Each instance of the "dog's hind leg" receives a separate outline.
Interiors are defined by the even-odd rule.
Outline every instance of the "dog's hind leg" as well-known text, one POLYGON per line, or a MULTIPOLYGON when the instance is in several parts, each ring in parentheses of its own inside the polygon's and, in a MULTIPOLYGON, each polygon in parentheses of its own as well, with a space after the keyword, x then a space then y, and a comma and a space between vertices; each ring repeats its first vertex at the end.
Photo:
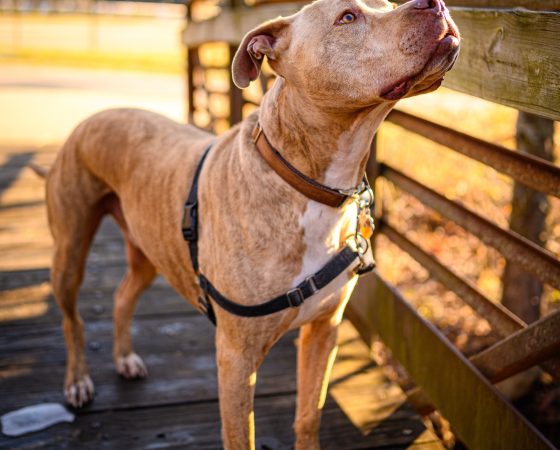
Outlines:
POLYGON ((73 237, 58 239, 56 243, 51 274, 51 282, 54 295, 63 313, 63 329, 67 351, 66 373, 64 387, 64 394, 67 402, 74 407, 80 407, 93 399, 94 389, 89 373, 84 352, 83 323, 76 304, 79 287, 82 281, 85 258, 89 244, 84 236, 82 240, 77 233, 73 237))
POLYGON ((125 378, 141 378, 147 376, 147 370, 141 358, 133 352, 130 333, 130 326, 134 309, 140 294, 150 285, 156 275, 156 269, 143 253, 141 249, 136 246, 126 232, 127 255, 129 267, 127 273, 115 293, 114 316, 114 359, 117 372, 125 378))
POLYGON ((78 291, 83 279, 86 260, 90 245, 104 213, 101 201, 102 197, 108 192, 108 188, 83 165, 78 156, 78 144, 79 134, 75 131, 64 145, 48 174, 46 182, 47 205, 49 224, 54 239, 54 250, 51 271, 51 281, 53 293, 63 314, 63 329, 67 351, 66 375, 64 385, 64 394, 67 402, 74 407, 80 407, 93 399, 94 387, 89 375, 84 349, 83 324, 77 306, 78 291))
MULTIPOLYGON (((64 394, 67 402, 74 407, 80 407, 93 399, 94 389, 87 366, 84 351, 83 324, 77 306, 77 297, 79 288, 83 278, 86 258, 90 244, 101 218, 101 214, 93 208, 77 208, 59 199, 54 200, 52 193, 49 193, 49 217, 54 239, 54 249, 53 262, 51 270, 51 280, 53 293, 63 313, 63 328, 67 351, 67 364, 64 388, 64 394)), ((73 195, 79 195, 78 191, 73 191, 73 195)))
POLYGON ((133 352, 130 331, 133 312, 140 294, 151 284, 157 273, 155 268, 142 251, 135 243, 131 235, 121 207, 120 198, 112 193, 103 198, 102 205, 105 212, 111 214, 121 229, 125 240, 126 246, 128 266, 127 273, 115 291, 113 316, 114 326, 114 337, 113 356, 117 372, 125 378, 141 378, 147 376, 147 369, 141 358, 133 352))

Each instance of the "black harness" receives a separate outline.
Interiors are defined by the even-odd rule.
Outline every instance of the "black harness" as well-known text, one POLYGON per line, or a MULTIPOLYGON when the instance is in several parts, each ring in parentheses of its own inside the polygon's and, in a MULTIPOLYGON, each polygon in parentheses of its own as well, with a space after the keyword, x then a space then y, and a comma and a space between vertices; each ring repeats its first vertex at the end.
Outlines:
POLYGON ((360 242, 356 232, 356 239, 348 243, 331 258, 319 271, 308 277, 298 285, 285 293, 278 296, 261 304, 249 306, 239 304, 224 297, 200 271, 198 260, 198 187, 199 177, 205 160, 211 148, 210 145, 204 152, 197 166, 188 198, 184 206, 184 212, 182 228, 183 237, 188 243, 193 268, 198 277, 199 283, 204 295, 199 298, 199 304, 202 311, 215 326, 216 319, 211 300, 215 301, 220 307, 232 314, 244 317, 257 317, 272 314, 285 309, 298 307, 303 304, 305 300, 327 285, 343 272, 359 257, 362 263, 354 270, 356 274, 361 275, 374 269, 374 262, 364 263, 363 256, 367 250, 367 240, 360 242), (363 242, 366 242, 366 246, 364 250, 363 242))

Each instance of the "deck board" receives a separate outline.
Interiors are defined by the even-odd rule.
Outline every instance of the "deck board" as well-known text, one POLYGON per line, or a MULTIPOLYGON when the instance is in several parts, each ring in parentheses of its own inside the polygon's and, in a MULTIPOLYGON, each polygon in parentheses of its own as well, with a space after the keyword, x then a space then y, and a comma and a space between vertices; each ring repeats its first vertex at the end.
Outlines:
MULTIPOLYGON (((74 423, 57 425, 49 429, 15 438, 0 435, 0 448, 78 448, 82 449, 167 448, 221 449, 213 327, 159 277, 139 301, 132 330, 135 349, 145 360, 150 374, 146 380, 126 381, 116 375, 111 358, 112 334, 111 312, 113 292, 126 270, 123 243, 117 226, 108 219, 102 225, 92 247, 78 305, 85 322, 86 350, 90 371, 96 387, 96 398, 92 404, 78 412, 74 423)), ((42 163, 54 159, 52 149, 21 149, 0 152, 8 166, 0 168, 0 269, 0 328, 0 413, 46 401, 61 402, 65 355, 60 313, 50 292, 48 278, 51 241, 47 226, 41 183, 19 163, 29 157, 13 158, 14 152, 31 153, 42 163)), ((323 449, 442 449, 441 444, 407 403, 401 390, 385 377, 383 368, 375 366, 368 356, 368 350, 352 327, 344 322, 339 339, 339 353, 331 378, 331 385, 322 420, 321 437, 323 449)), ((293 447, 292 423, 295 411, 297 332, 285 335, 272 350, 259 372, 255 408, 257 448, 264 450, 288 449, 293 447)))

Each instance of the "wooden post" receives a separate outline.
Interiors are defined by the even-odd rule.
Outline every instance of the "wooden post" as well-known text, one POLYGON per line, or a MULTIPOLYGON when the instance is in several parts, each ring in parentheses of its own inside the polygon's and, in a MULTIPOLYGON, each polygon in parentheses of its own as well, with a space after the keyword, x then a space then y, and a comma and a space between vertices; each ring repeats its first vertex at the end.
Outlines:
POLYGON ((195 67, 198 63, 198 47, 193 48, 189 47, 187 50, 187 123, 194 124, 194 113, 195 109, 194 100, 194 81, 193 72, 195 67))
POLYGON ((237 45, 229 45, 230 67, 229 71, 230 75, 230 126, 233 126, 242 120, 242 110, 244 102, 242 92, 233 82, 231 67, 233 60, 235 54, 237 50, 237 45))
MULTIPOLYGON (((366 175, 374 193, 374 198, 375 206, 372 212, 374 219, 382 216, 382 207, 380 195, 380 190, 377 186, 377 179, 379 175, 379 166, 377 158, 377 147, 378 143, 377 132, 373 137, 370 147, 370 153, 366 165, 366 175)), ((375 256, 375 245, 377 233, 373 234, 370 244, 375 256)))
POLYGON ((97 0, 92 0, 89 4, 89 13, 90 17, 89 24, 89 45, 88 52, 97 52, 99 49, 99 21, 97 9, 97 0))
MULTIPOLYGON (((194 54, 197 50, 187 46, 186 53, 185 69, 186 77, 186 122, 191 124, 193 123, 194 103, 194 94, 193 71, 195 58, 194 54)), ((185 0, 186 9, 185 20, 188 27, 192 21, 192 1, 185 0)))
POLYGON ((22 15, 21 6, 19 0, 13 0, 13 6, 14 18, 12 32, 12 50, 15 51, 20 49, 23 45, 23 34, 22 27, 23 29, 22 19, 22 15))
MULTIPOLYGON (((507 262, 503 278, 503 290, 502 303, 528 324, 538 320, 540 313, 540 300, 542 292, 542 285, 538 279, 527 273, 518 264, 507 262)), ((541 236, 544 229, 546 216, 548 209, 548 203, 546 195, 516 182, 514 186, 510 224, 510 229, 526 237, 532 241, 542 246, 544 243, 541 236)), ((554 122, 549 119, 523 112, 519 112, 517 123, 517 132, 516 136, 518 150, 552 162, 554 122)))

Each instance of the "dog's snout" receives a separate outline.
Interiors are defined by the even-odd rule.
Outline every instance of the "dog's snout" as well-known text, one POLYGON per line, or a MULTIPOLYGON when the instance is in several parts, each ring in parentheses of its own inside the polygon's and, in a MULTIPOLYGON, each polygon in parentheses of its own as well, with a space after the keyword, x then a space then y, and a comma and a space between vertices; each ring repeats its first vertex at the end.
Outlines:
POLYGON ((442 0, 416 0, 413 7, 416 9, 425 10, 432 9, 436 11, 440 11, 444 8, 444 4, 442 0))

